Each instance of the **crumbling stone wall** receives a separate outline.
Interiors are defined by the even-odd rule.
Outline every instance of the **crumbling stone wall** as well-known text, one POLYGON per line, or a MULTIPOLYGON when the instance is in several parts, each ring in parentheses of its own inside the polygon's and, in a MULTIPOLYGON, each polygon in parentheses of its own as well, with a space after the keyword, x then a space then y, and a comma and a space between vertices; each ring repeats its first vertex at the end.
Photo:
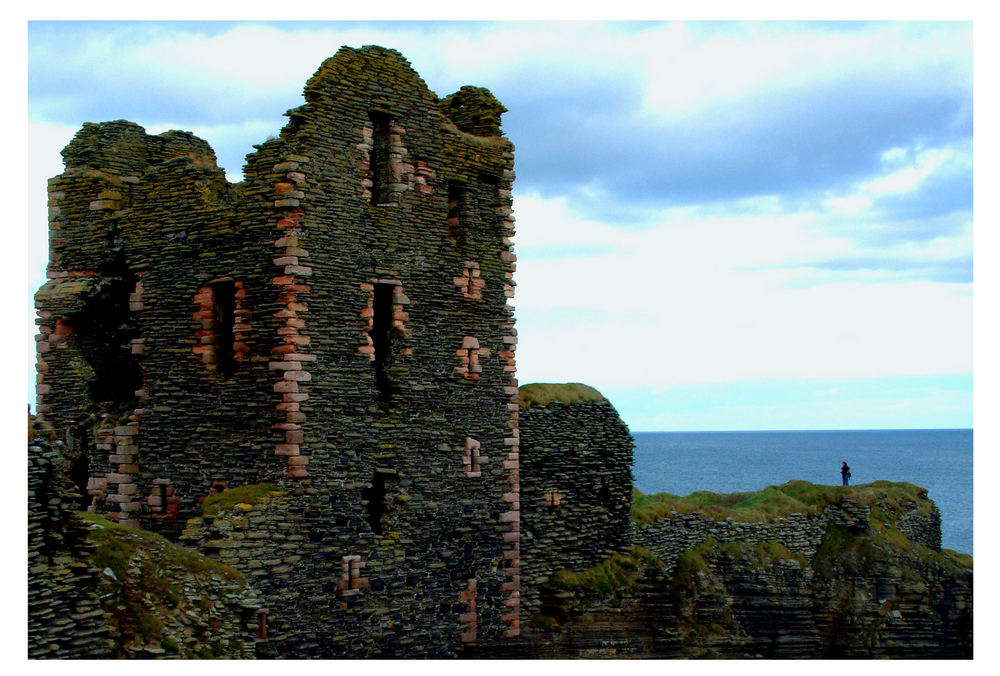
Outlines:
POLYGON ((80 497, 66 477, 66 463, 60 451, 60 443, 51 439, 52 432, 29 418, 28 465, 28 658, 98 658, 106 655, 110 649, 109 630, 97 594, 100 573, 90 564, 89 555, 92 548, 87 541, 87 528, 76 515, 80 497))
MULTIPOLYGON (((441 102, 397 52, 376 47, 342 49, 320 66, 279 137, 266 141, 247 157, 242 184, 228 184, 208 144, 183 131, 151 136, 129 121, 85 125, 63 152, 67 171, 50 181, 50 280, 38 293, 38 411, 77 448, 92 512, 176 537, 211 492, 267 480, 287 494, 286 512, 298 525, 300 560, 292 562, 285 589, 269 609, 272 625, 283 627, 274 650, 286 656, 399 655, 402 648, 384 635, 412 636, 406 655, 451 656, 467 644, 502 640, 519 634, 519 440, 513 309, 505 303, 514 294, 511 198, 513 148, 498 126, 503 107, 485 89, 465 88, 441 102), (344 561, 370 578, 368 588, 340 589, 344 561)), ((284 527, 266 523, 260 537, 276 537, 284 527)))
POLYGON ((560 568, 575 571, 593 566, 631 543, 631 521, 633 439, 611 403, 604 401, 554 402, 543 405, 533 404, 521 410, 519 423, 522 437, 521 472, 522 526, 523 537, 522 597, 528 614, 537 612, 540 600, 536 588, 560 568))
MULTIPOLYGON (((870 507, 846 498, 828 506, 819 514, 794 514, 768 522, 737 522, 731 518, 720 521, 696 513, 688 514, 673 513, 666 519, 635 528, 635 541, 653 552, 662 560, 668 571, 672 572, 680 555, 711 538, 721 543, 738 542, 753 544, 778 542, 793 552, 811 559, 816 553, 829 526, 840 525, 854 532, 867 532, 870 528, 870 507)), ((935 505, 930 515, 920 514, 914 502, 911 510, 900 515, 898 521, 904 534, 912 541, 940 552, 940 513, 935 505)))

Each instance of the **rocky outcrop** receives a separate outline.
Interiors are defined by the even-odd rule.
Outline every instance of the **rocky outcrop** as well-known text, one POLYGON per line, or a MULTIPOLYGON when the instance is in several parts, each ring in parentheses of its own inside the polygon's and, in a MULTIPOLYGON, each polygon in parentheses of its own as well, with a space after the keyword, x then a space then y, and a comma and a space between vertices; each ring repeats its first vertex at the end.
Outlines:
MULTIPOLYGON (((937 510, 919 487, 885 482, 835 492, 840 498, 827 504, 831 489, 795 482, 785 485, 788 495, 823 497, 800 513, 766 522, 741 522, 730 516, 717 521, 703 513, 677 513, 636 530, 648 548, 634 546, 628 558, 633 571, 616 577, 607 572, 623 564, 613 558, 586 571, 557 573, 540 591, 543 607, 533 618, 521 647, 523 657, 684 657, 788 659, 797 658, 972 658, 972 558, 940 548, 937 510)), ((739 496, 743 504, 755 504, 754 496, 739 496)))
POLYGON ((61 445, 51 430, 42 426, 29 416, 28 435, 28 658, 94 658, 103 656, 111 649, 110 632, 97 596, 100 573, 91 562, 93 547, 87 540, 88 529, 76 514, 82 500, 68 479, 61 445))
POLYGON ((29 419, 29 483, 28 564, 29 568, 28 657, 33 658, 64 658, 253 657, 256 643, 259 601, 240 572, 186 548, 172 544, 159 535, 114 523, 80 511, 82 499, 67 477, 68 464, 52 431, 29 419))

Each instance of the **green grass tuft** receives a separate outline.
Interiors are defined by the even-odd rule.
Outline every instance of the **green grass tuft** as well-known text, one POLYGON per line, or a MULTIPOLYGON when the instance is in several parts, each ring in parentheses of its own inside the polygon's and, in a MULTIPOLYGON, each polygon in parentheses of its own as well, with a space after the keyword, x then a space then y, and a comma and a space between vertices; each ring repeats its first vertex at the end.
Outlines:
POLYGON ((820 513, 829 504, 847 497, 872 508, 872 522, 878 526, 894 523, 894 515, 912 508, 923 514, 931 514, 932 506, 925 489, 909 483, 881 481, 851 487, 818 485, 799 480, 792 480, 784 484, 768 487, 760 491, 724 494, 701 491, 682 497, 667 493, 646 495, 633 488, 632 520, 642 527, 670 517, 671 512, 682 514, 696 513, 718 520, 729 518, 743 522, 761 522, 770 521, 796 513, 820 513))
POLYGON ((614 554, 607 560, 591 568, 577 572, 561 570, 553 574, 550 581, 554 587, 575 590, 582 590, 601 595, 607 594, 619 588, 633 586, 637 581, 641 568, 645 565, 663 565, 654 554, 643 547, 636 546, 623 553, 619 552, 614 554))
POLYGON ((265 483, 236 487, 211 495, 205 499, 202 505, 202 512, 204 516, 216 516, 219 511, 231 509, 238 504, 256 504, 279 491, 271 484, 265 483))
POLYGON ((602 394, 592 387, 579 383, 554 384, 535 383, 519 386, 519 398, 520 408, 525 410, 534 405, 545 406, 553 402, 568 404, 583 402, 603 402, 607 400, 602 394))

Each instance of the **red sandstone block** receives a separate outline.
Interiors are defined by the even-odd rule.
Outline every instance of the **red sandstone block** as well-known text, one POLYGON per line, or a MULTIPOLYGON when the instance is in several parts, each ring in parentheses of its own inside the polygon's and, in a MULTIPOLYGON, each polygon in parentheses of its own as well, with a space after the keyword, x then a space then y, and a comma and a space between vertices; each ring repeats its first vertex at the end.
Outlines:
POLYGON ((519 522, 520 515, 518 510, 510 510, 512 511, 505 512, 500 515, 500 522, 503 523, 519 522))
POLYGON ((463 338, 462 349, 479 349, 480 345, 478 339, 473 336, 466 336, 463 338))
POLYGON ((290 467, 299 466, 303 467, 309 464, 309 456, 292 456, 288 458, 288 462, 290 467))
POLYGON ((276 405, 275 409, 279 411, 299 411, 300 404, 296 402, 283 402, 276 405))
POLYGON ((289 422, 296 422, 300 423, 306 421, 306 414, 296 411, 291 411, 286 414, 286 420, 289 422))
MULTIPOLYGON (((283 378, 287 381, 298 381, 307 382, 311 380, 311 375, 309 372, 305 371, 286 370, 283 374, 283 378)), ((288 362, 291 363, 298 363, 296 362, 288 362)))
POLYGON ((469 643, 473 643, 477 641, 477 635, 475 629, 461 634, 460 635, 460 640, 462 644, 469 643))
POLYGON ((294 318, 286 319, 286 326, 291 328, 300 329, 305 327, 305 321, 300 319, 294 318))
POLYGON ((295 444, 288 444, 283 443, 275 445, 275 456, 297 456, 300 454, 299 445, 295 444))
POLYGON ((304 467, 298 466, 290 467, 288 473, 289 477, 296 478, 307 478, 309 475, 307 469, 304 467))
POLYGON ((306 401, 310 396, 306 393, 301 393, 297 391, 292 391, 287 393, 283 394, 283 401, 298 402, 306 401))
POLYGON ((315 354, 293 353, 289 353, 284 355, 284 360, 291 360, 303 362, 314 362, 317 360, 317 356, 315 354))
POLYGON ((286 443, 291 444, 301 444, 303 441, 303 432, 300 430, 291 430, 285 432, 285 439, 286 443))
POLYGON ((515 543, 519 542, 519 538, 520 536, 519 532, 513 531, 502 533, 502 539, 504 543, 515 543))
POLYGON ((290 275, 285 275, 272 278, 271 283, 277 285, 282 286, 290 284, 294 282, 294 276, 290 275))
POLYGON ((275 383, 272 390, 277 393, 294 393, 298 392, 298 382, 286 380, 282 380, 275 383))
POLYGON ((270 361, 267 368, 271 371, 279 370, 284 371, 297 371, 302 369, 302 364, 297 361, 281 361, 270 361))
POLYGON ((282 431, 297 430, 301 429, 301 426, 297 424, 285 422, 286 423, 276 423, 271 426, 271 429, 277 431, 282 431))
POLYGON ((286 275, 290 275, 311 276, 312 272, 312 268, 310 267, 293 264, 285 265, 284 271, 286 275))

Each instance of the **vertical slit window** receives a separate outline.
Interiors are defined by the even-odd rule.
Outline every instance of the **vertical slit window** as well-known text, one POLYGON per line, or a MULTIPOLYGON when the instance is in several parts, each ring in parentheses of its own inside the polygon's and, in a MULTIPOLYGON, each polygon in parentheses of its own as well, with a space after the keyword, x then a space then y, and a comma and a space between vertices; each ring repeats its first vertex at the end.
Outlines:
POLYGON ((396 478, 394 473, 382 471, 374 471, 371 487, 362 490, 362 498, 367 501, 368 522, 373 533, 380 535, 384 534, 383 518, 387 510, 387 497, 388 493, 386 482, 396 478))
POLYGON ((393 298, 395 285, 389 284, 375 284, 374 288, 372 340, 374 348, 374 361, 375 379, 379 402, 387 403, 391 400, 392 388, 389 373, 389 369, 391 365, 391 347, 393 332, 393 298))
POLYGON ((370 118, 373 128, 372 146, 369 159, 369 166, 372 183, 371 192, 371 204, 376 205, 384 204, 391 201, 391 172, 389 159, 390 151, 390 142, 389 137, 390 119, 388 114, 376 111, 371 111, 370 118))
POLYGON ((466 189, 464 185, 460 183, 452 181, 448 183, 448 211, 447 216, 448 236, 452 243, 459 247, 464 246, 465 234, 465 216, 464 214, 466 189))
POLYGON ((220 373, 227 376, 233 374, 236 369, 236 361, 233 348, 235 341, 235 283, 231 281, 212 283, 213 297, 213 307, 216 348, 217 367, 220 373))

